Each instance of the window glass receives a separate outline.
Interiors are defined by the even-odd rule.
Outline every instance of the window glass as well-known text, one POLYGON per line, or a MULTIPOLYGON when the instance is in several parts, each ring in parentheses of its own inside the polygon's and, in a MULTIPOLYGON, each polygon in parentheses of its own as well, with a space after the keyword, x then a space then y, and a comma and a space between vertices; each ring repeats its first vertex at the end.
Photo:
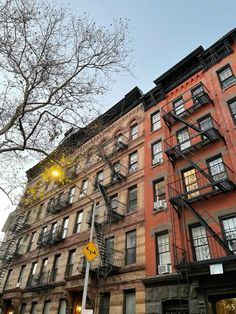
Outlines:
POLYGON ((63 220, 62 229, 62 239, 65 239, 67 233, 69 220, 69 217, 65 217, 63 220))
POLYGON ((179 144, 180 150, 182 150, 186 149, 191 146, 190 138, 188 129, 187 128, 178 132, 177 133, 177 140, 180 145, 179 144))
POLYGON ((205 228, 202 226, 198 226, 196 227, 192 227, 191 230, 192 242, 195 260, 198 261, 209 259, 211 258, 209 248, 207 236, 205 228))
POLYGON ((63 299, 61 299, 59 305, 59 309, 58 314, 66 314, 66 301, 63 299))
POLYGON ((22 303, 21 307, 20 314, 26 314, 26 304, 24 303, 22 303))
POLYGON ((195 197, 199 195, 198 186, 198 182, 196 174, 196 169, 194 168, 183 172, 184 183, 185 189, 187 193, 187 196, 189 199, 195 197), (194 190, 194 192, 192 193, 188 193, 192 191, 194 190))
POLYGON ((154 205, 154 210, 159 210, 165 208, 166 208, 166 197, 165 186, 165 182, 164 178, 163 178, 153 183, 153 187, 154 205))
POLYGON ((135 298, 135 291, 133 290, 129 290, 124 292, 124 314, 135 314, 136 312, 135 307, 136 303, 135 298))
POLYGON ((137 170, 138 163, 137 158, 137 152, 134 152, 130 154, 129 157, 129 172, 133 172, 133 171, 137 170))
POLYGON ((132 231, 127 233, 126 234, 126 265, 127 265, 131 264, 136 263, 136 231, 132 231))
POLYGON ((228 107, 229 105, 230 112, 232 116, 234 124, 236 125, 236 98, 228 102, 228 107))
POLYGON ((218 71, 218 75, 220 83, 222 88, 224 88, 231 84, 231 83, 235 81, 235 77, 230 66, 231 65, 228 65, 226 66, 222 69, 218 71))
POLYGON ((162 144, 161 141, 159 141, 153 144, 152 145, 152 165, 155 165, 162 162, 163 160, 162 148, 162 144))
POLYGON ((100 294, 100 299, 99 310, 99 314, 109 314, 110 298, 110 293, 102 293, 104 294, 100 294))
POLYGON ((75 222, 74 233, 79 233, 81 229, 81 225, 83 216, 83 211, 81 211, 77 213, 75 222))
POLYGON ((86 195, 88 186, 88 181, 87 180, 83 180, 81 185, 80 196, 78 197, 82 197, 86 195))
POLYGON ((127 212, 131 212, 137 209, 137 186, 133 186, 128 189, 128 205, 127 212))
POLYGON ((229 249, 234 252, 235 255, 236 253, 236 216, 233 217, 222 219, 222 223, 224 231, 224 234, 228 244, 229 249))
POLYGON ((172 104, 173 102, 173 107, 176 115, 178 115, 182 114, 185 110, 184 106, 184 102, 183 97, 179 97, 179 98, 173 101, 172 104))
POLYGON ((75 194, 75 187, 71 187, 69 190, 68 195, 68 203, 71 204, 73 203, 73 199, 75 194))
POLYGON ((223 160, 221 156, 215 158, 208 161, 208 163, 209 171, 211 175, 214 180, 215 181, 219 181, 227 179, 227 173, 224 165, 223 160))
POLYGON ((158 234, 156 238, 157 246, 158 264, 160 265, 164 265, 171 264, 170 249, 169 241, 169 237, 168 233, 164 233, 166 234, 159 235, 158 234))
POLYGON ((50 314, 50 308, 51 302, 49 301, 45 301, 44 305, 43 314, 50 314))
POLYGON ((133 124, 130 128, 130 139, 133 140, 137 138, 138 136, 138 125, 137 124, 133 124))
POLYGON ((159 129, 160 129, 161 125, 160 114, 159 110, 158 112, 156 112, 152 114, 151 115, 151 131, 155 131, 159 129))
POLYGON ((37 310, 37 302, 33 302, 31 306, 31 309, 30 314, 36 314, 37 310))

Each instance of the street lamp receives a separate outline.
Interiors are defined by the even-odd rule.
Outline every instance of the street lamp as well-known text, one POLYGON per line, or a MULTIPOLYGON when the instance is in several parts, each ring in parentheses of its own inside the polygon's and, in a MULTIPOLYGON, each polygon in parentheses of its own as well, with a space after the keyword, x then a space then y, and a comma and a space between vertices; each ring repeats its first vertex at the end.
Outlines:
MULTIPOLYGON (((82 299, 81 312, 81 314, 82 314, 85 312, 86 308, 86 303, 88 290, 88 286, 90 267, 90 263, 87 259, 86 262, 86 266, 84 283, 82 299)), ((96 205, 96 201, 91 199, 91 198, 88 194, 84 192, 84 194, 92 203, 93 201, 92 212, 92 216, 90 232, 89 238, 89 242, 92 242, 93 238, 94 231, 95 215, 96 205)), ((58 180, 62 179, 65 175, 63 170, 61 168, 59 169, 53 169, 53 167, 51 171, 51 175, 54 179, 58 180)), ((76 184, 74 185, 78 188, 79 188, 76 184)))

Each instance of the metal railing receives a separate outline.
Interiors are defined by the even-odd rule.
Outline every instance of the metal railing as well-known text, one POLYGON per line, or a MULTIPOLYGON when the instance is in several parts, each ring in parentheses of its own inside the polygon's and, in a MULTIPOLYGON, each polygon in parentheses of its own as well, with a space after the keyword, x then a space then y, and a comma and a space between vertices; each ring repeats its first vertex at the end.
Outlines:
POLYGON ((201 172, 195 169, 191 174, 180 179, 172 182, 168 184, 170 202, 174 199, 183 197, 187 200, 193 200, 204 195, 214 192, 220 192, 222 188, 225 191, 230 190, 235 186, 234 181, 234 172, 223 162, 214 165, 209 168, 202 169, 202 171, 208 174, 212 178, 212 182, 201 172))
POLYGON ((36 275, 30 275, 28 279, 26 288, 29 290, 30 289, 44 288, 44 286, 52 285, 55 284, 56 279, 58 272, 58 270, 56 269, 54 270, 49 271, 45 272, 42 272, 36 275))
POLYGON ((63 237, 63 233, 64 229, 63 226, 57 226, 55 230, 54 231, 50 230, 49 231, 40 233, 37 244, 38 244, 39 247, 45 247, 53 245, 65 239, 63 237))
POLYGON ((61 196, 59 198, 59 196, 52 201, 52 203, 47 206, 47 211, 54 214, 66 208, 72 204, 69 200, 69 193, 66 193, 61 196))
MULTIPOLYGON (((166 153, 167 153, 172 150, 177 150, 183 152, 184 152, 189 148, 195 146, 200 146, 197 144, 201 144, 203 145, 207 144, 207 143, 218 139, 223 136, 220 133, 219 128, 220 130, 220 126, 211 116, 211 119, 208 128, 199 132, 189 127, 187 130, 188 134, 188 136, 185 140, 181 141, 178 138, 178 134, 170 136, 170 137, 164 140, 164 148, 166 153)), ((196 123, 192 125, 200 129, 200 126, 196 123)))
MULTIPOLYGON (((190 114, 198 108, 204 105, 212 102, 211 98, 209 97, 207 88, 202 84, 201 83, 202 89, 197 93, 193 94, 192 91, 195 88, 193 87, 180 95, 179 94, 177 98, 182 98, 183 100, 181 104, 181 105, 174 107, 173 103, 174 99, 169 102, 161 108, 162 113, 162 117, 166 120, 172 125, 176 122, 174 119, 171 119, 171 115, 178 115, 183 118, 186 114, 190 114)), ((198 83, 197 86, 199 85, 198 83)))

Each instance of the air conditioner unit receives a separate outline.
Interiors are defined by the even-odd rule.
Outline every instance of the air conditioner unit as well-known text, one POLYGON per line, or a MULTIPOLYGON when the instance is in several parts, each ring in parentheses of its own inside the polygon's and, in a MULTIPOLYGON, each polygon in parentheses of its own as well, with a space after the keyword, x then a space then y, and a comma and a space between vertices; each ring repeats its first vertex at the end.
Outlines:
POLYGON ((162 200, 158 200, 154 202, 154 211, 156 211, 166 208, 166 200, 164 199, 162 200))
POLYGON ((167 264, 163 265, 158 265, 158 272, 160 275, 167 274, 171 273, 171 265, 167 264))

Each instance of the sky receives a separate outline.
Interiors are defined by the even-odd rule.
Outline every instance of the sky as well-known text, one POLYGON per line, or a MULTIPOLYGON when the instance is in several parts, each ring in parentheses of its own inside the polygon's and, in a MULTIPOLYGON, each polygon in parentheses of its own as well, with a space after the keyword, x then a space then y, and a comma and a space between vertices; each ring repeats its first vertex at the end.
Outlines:
MULTIPOLYGON (((235 15, 236 9, 236 0, 200 0, 196 1, 190 0, 123 0, 116 1, 112 0, 67 0, 72 8, 74 13, 82 14, 85 12, 97 23, 108 27, 114 19, 127 18, 130 20, 130 35, 132 38, 131 47, 133 51, 132 58, 134 64, 131 69, 133 76, 126 74, 115 77, 116 81, 111 87, 110 91, 103 97, 102 101, 104 109, 107 109, 116 103, 121 99, 132 89, 137 86, 145 93, 155 86, 153 81, 162 74, 196 48, 201 45, 206 49, 212 44, 229 31, 236 27, 235 15)), ((0 231, 10 211, 9 205, 5 196, 0 193, 1 210, 0 231)), ((65 0, 58 0, 59 3, 64 4, 65 0)))

